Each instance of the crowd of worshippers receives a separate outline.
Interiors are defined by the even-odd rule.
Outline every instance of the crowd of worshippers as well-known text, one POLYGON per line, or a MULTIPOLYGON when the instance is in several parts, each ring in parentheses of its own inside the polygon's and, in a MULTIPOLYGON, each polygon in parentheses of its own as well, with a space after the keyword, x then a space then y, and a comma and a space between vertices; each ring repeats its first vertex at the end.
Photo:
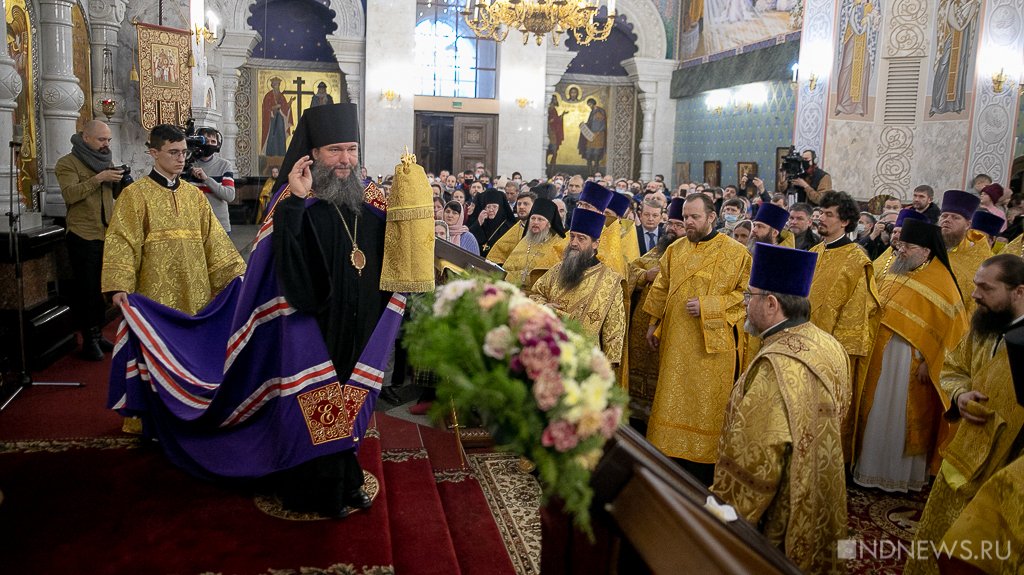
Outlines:
MULTIPOLYGON (((520 286, 531 298, 574 320, 601 346, 630 396, 630 422, 657 448, 706 485, 807 572, 832 572, 841 541, 859 537, 847 530, 846 479, 868 488, 906 492, 932 487, 915 535, 920 549, 979 549, 977 537, 1003 544, 1004 555, 919 553, 908 561, 906 573, 936 573, 945 562, 967 562, 983 572, 1020 573, 1024 567, 1024 498, 1014 495, 1024 489, 1024 410, 1018 403, 1024 384, 1024 310, 1024 253, 1019 178, 1005 187, 979 174, 970 190, 946 190, 936 205, 934 189, 924 184, 906 192, 912 203, 884 196, 862 206, 818 168, 788 182, 784 192, 770 195, 757 177, 725 188, 617 180, 598 174, 525 182, 518 173, 491 181, 483 165, 470 172, 428 177, 434 189, 435 235, 503 266, 507 281, 520 286)), ((381 291, 386 226, 356 173, 359 157, 357 113, 351 103, 309 108, 300 120, 281 171, 288 185, 274 211, 273 256, 286 301, 298 311, 315 315, 336 372, 351 374, 390 296, 381 291)), ((153 171, 122 191, 111 213, 109 183, 123 179, 122 171, 109 168, 109 131, 96 124, 75 147, 64 174, 70 191, 91 197, 87 212, 99 216, 95 291, 126 307, 129 293, 141 294, 187 315, 194 315, 247 269, 199 188, 181 180, 186 154, 185 132, 172 126, 159 125, 148 135, 153 171)), ((371 505, 353 447, 280 470, 276 490, 285 509, 338 518, 371 505)), ((145 432, 142 422, 126 420, 126 429, 145 432)))
MULTIPOLYGON (((938 544, 985 481, 1017 458, 1024 446, 1024 412, 1014 399, 1005 334, 1024 322, 1024 254, 1021 231, 1024 210, 1019 178, 1007 189, 984 174, 974 177, 970 190, 946 190, 938 202, 933 187, 923 184, 903 194, 859 202, 848 193, 790 181, 788 192, 767 193, 760 179, 721 188, 684 183, 669 191, 660 177, 647 183, 602 176, 557 175, 547 180, 524 182, 519 173, 491 180, 483 166, 460 174, 443 173, 433 181, 436 235, 505 267, 507 280, 523 288, 530 297, 579 322, 609 357, 630 397, 630 421, 657 447, 756 525, 803 569, 821 573, 837 561, 837 541, 857 536, 847 532, 846 482, 897 493, 932 488, 917 535, 919 541, 938 544)), ((960 561, 960 557, 916 557, 908 562, 908 573, 937 573, 939 561, 960 561)), ((814 183, 833 186, 821 170, 814 183)))

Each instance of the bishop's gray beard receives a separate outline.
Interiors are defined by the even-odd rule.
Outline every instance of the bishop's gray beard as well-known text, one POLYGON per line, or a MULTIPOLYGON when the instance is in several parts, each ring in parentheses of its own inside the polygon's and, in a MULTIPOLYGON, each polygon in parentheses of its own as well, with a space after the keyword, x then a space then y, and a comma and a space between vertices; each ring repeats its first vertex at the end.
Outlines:
POLYGON ((905 275, 917 268, 925 262, 923 261, 918 261, 918 258, 912 258, 908 256, 903 256, 897 255, 894 258, 889 268, 888 272, 898 275, 905 275))
POLYGON ((558 286, 562 289, 570 291, 579 286, 583 279, 586 272, 593 262, 596 252, 593 247, 586 250, 573 250, 567 246, 558 275, 558 286))
POLYGON ((550 239, 551 235, 550 229, 546 229, 542 231, 535 233, 531 231, 527 230, 526 237, 529 244, 534 245, 546 242, 550 239))
POLYGON ((359 214, 363 203, 363 188, 359 179, 356 175, 359 170, 358 166, 353 166, 348 177, 342 178, 334 175, 334 166, 328 166, 320 162, 314 162, 311 172, 313 183, 313 190, 317 198, 330 202, 335 205, 346 209, 352 213, 359 214))

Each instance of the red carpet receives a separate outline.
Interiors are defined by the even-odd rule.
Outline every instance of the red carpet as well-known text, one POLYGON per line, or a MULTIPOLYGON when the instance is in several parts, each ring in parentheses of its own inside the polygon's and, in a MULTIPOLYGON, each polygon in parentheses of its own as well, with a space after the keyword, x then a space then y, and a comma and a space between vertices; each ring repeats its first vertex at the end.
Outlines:
POLYGON ((372 508, 341 520, 291 521, 270 516, 256 508, 252 486, 204 482, 172 466, 155 445, 141 447, 137 440, 120 432, 121 418, 106 408, 108 361, 92 363, 69 355, 34 377, 40 381, 77 379, 87 385, 82 388, 37 387, 25 390, 0 416, 0 554, 3 573, 178 574, 193 573, 264 574, 275 568, 289 574, 304 568, 358 574, 439 574, 502 575, 516 573, 479 484, 461 464, 452 434, 441 430, 426 428, 378 413, 360 451, 360 462, 380 483, 380 492, 372 508))

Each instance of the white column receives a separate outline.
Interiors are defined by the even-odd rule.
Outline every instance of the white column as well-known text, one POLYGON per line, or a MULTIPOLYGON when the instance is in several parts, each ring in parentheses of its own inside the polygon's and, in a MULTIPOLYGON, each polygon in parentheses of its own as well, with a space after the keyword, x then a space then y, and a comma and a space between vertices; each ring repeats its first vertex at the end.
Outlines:
POLYGON ((540 106, 545 112, 544 116, 545 120, 541 150, 543 167, 547 158, 546 153, 549 143, 546 120, 546 111, 552 97, 556 91, 556 87, 576 54, 568 50, 563 42, 558 46, 551 46, 545 42, 548 47, 546 54, 545 71, 545 86, 544 99, 540 106))
POLYGON ((984 14, 979 16, 981 24, 979 47, 975 64, 977 77, 974 98, 971 138, 968 153, 967 172, 964 176, 966 186, 977 173, 989 174, 997 182, 1008 184, 1013 153, 1014 128, 1016 124, 1019 93, 1018 85, 1024 78, 1024 18, 1024 0, 989 0, 983 4, 984 14), (1006 79, 999 94, 994 91, 993 76, 1004 74, 1006 79))
POLYGON ((415 63, 415 38, 416 2, 401 0, 374 0, 367 3, 366 24, 366 45, 363 162, 370 174, 391 174, 407 146, 410 151, 414 149, 414 128, 415 114, 413 104, 417 74, 415 63), (394 90, 401 99, 389 106, 381 97, 382 90, 394 90))
POLYGON ((640 155, 640 179, 651 180, 656 172, 667 176, 672 173, 674 142, 675 106, 670 97, 670 87, 672 73, 678 65, 677 61, 664 59, 635 57, 621 62, 638 90, 638 98, 643 116, 643 122, 639 147, 640 155))
POLYGON ((500 78, 498 84, 499 113, 497 150, 495 174, 510 176, 513 171, 520 171, 526 180, 544 175, 543 141, 546 134, 546 117, 547 103, 544 99, 546 81, 545 50, 534 43, 503 42, 499 50, 499 69, 500 78))
POLYGON ((799 58, 798 88, 794 134, 794 142, 798 150, 814 149, 819 157, 819 163, 827 166, 824 155, 831 73, 833 69, 834 39, 836 4, 833 0, 806 0, 804 4, 804 15, 799 58), (812 77, 814 86, 811 90, 812 77))
MULTIPOLYGON (((20 77, 15 70, 14 61, 10 58, 6 49, 1 49, 0 54, 0 117, 6 121, 0 121, 0 177, 0 214, 5 214, 10 206, 11 188, 11 172, 10 157, 8 145, 13 135, 13 127, 11 119, 16 108, 16 100, 23 88, 20 77)), ((1 18, 0 23, 0 34, 6 38, 6 18, 1 18)), ((0 229, 6 229, 8 221, 6 217, 1 217, 0 222, 0 229)))
POLYGON ((253 49, 260 40, 260 34, 251 30, 225 30, 223 41, 217 51, 219 61, 221 96, 220 107, 223 113, 220 129, 223 139, 220 155, 234 167, 237 167, 236 143, 238 131, 235 116, 235 96, 238 86, 240 69, 248 60, 253 49))
POLYGON ((41 131, 45 137, 45 180, 46 194, 42 211, 47 215, 64 217, 66 210, 54 170, 56 160, 70 151, 70 137, 76 133, 76 122, 85 98, 73 71, 73 51, 71 13, 72 2, 68 0, 40 0, 40 34, 37 46, 44 47, 42 54, 41 81, 43 127, 41 131))
MULTIPOLYGON (((115 139, 120 139, 120 128, 124 119, 125 105, 124 93, 119 84, 119 80, 123 81, 126 77, 126 70, 122 70, 119 77, 116 68, 118 49, 118 31, 124 18, 127 4, 127 0, 90 0, 89 5, 92 83, 94 96, 93 106, 95 118, 107 122, 115 139), (103 86, 104 49, 110 49, 110 61, 114 72, 109 91, 104 91, 103 86), (117 103, 114 115, 108 120, 102 112, 101 100, 112 99, 117 103)), ((120 142, 111 146, 115 164, 119 162, 120 142)))

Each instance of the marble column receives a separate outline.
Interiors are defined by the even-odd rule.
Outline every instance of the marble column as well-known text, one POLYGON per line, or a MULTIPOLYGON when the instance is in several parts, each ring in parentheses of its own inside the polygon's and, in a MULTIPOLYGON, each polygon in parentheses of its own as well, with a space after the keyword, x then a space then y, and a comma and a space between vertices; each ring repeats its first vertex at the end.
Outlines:
POLYGON ((968 152, 967 171, 964 175, 964 190, 976 174, 985 173, 1004 186, 1008 184, 1013 156, 1014 135, 1020 94, 1018 84, 1024 75, 1024 17, 1024 0, 990 0, 983 4, 984 13, 979 16, 981 24, 979 47, 975 63, 977 79, 974 100, 971 137, 968 152), (1003 73, 1007 77, 1000 92, 995 92, 993 77, 1003 73))
MULTIPOLYGON (((13 126, 10 120, 16 108, 16 101, 22 90, 22 82, 14 67, 14 61, 9 57, 7 49, 2 49, 0 53, 0 117, 9 120, 0 122, 0 143, 4 149, 0 155, 0 214, 6 213, 10 205, 11 192, 11 169, 9 149, 7 143, 11 141, 13 136, 13 126)), ((0 33, 6 38, 6 17, 0 20, 0 33)), ((0 220, 0 229, 6 229, 8 224, 7 218, 3 216, 0 220)))
MULTIPOLYGON (((546 118, 546 111, 552 96, 556 93, 556 88, 576 53, 569 51, 562 42, 558 47, 549 45, 546 53, 545 72, 544 100, 541 104, 540 108, 545 111, 544 117, 546 118)), ((543 160, 542 165, 546 167, 546 152, 550 142, 545 121, 545 126, 543 130, 542 147, 543 160)))
POLYGON ((513 42, 503 43, 498 54, 500 79, 498 86, 499 114, 496 165, 492 170, 492 175, 510 176, 513 171, 520 171, 527 180, 544 174, 544 147, 543 139, 546 134, 546 116, 547 102, 542 100, 545 93, 546 80, 545 49, 532 43, 513 42))
POLYGON ((799 58, 799 80, 795 120, 794 140, 797 150, 812 149, 819 155, 819 163, 825 164, 825 142, 831 74, 833 69, 834 39, 836 4, 833 0, 806 0, 804 4, 804 15, 799 58), (810 83, 813 77, 814 83, 813 90, 810 83))
POLYGON ((415 121, 414 100, 418 70, 415 64, 415 43, 416 3, 405 0, 375 0, 367 3, 366 18, 366 39, 364 120, 365 132, 363 142, 363 164, 370 174, 390 174, 406 149, 414 150, 414 125, 415 121), (384 90, 393 90, 398 96, 397 100, 388 102, 380 96, 384 90))
POLYGON ((251 30, 231 30, 223 30, 223 41, 217 50, 216 59, 219 59, 220 107, 222 114, 220 123, 223 140, 220 155, 237 169, 237 151, 236 142, 238 132, 235 115, 235 96, 238 86, 240 69, 246 64, 254 48, 261 38, 260 34, 251 30))
MULTIPOLYGON (((125 94, 117 82, 118 76, 116 66, 118 51, 118 31, 124 19, 127 4, 127 0, 90 0, 89 5, 89 14, 92 82, 94 97, 93 105, 95 118, 105 120, 110 127, 114 138, 120 139, 121 128, 125 115, 125 94), (113 72, 110 82, 109 90, 104 89, 104 49, 110 49, 110 61, 113 72), (101 100, 112 99, 117 103, 114 114, 108 119, 102 112, 101 100)), ((120 145, 115 143, 112 147, 114 164, 120 163, 120 145)), ((128 71, 122 70, 121 77, 128 71)))
POLYGON ((45 138, 45 147, 42 156, 45 168, 45 195, 42 207, 45 215, 62 217, 67 213, 55 174, 55 162, 70 150, 70 137, 76 133, 76 122, 85 97, 73 72, 73 52, 71 14, 72 1, 68 0, 40 0, 40 33, 36 45, 42 48, 41 84, 43 125, 41 131, 45 138))
POLYGON ((670 97, 670 87, 672 73, 678 65, 678 61, 664 59, 635 57, 621 62, 637 89, 640 106, 643 116, 643 121, 639 146, 640 158, 640 179, 651 180, 656 173, 669 174, 673 172, 672 167, 674 143, 674 130, 676 106, 670 97))

